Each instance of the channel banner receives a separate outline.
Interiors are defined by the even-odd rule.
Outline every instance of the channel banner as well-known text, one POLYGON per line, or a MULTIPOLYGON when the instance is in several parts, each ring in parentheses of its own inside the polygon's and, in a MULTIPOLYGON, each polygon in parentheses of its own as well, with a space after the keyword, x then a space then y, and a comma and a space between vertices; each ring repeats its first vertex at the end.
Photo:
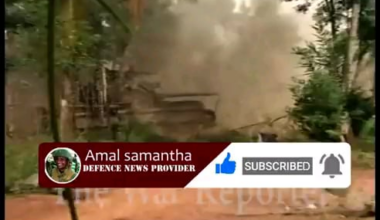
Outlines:
POLYGON ((51 188, 62 187, 85 188, 348 188, 351 183, 351 146, 346 143, 42 143, 39 148, 39 183, 41 187, 51 188))

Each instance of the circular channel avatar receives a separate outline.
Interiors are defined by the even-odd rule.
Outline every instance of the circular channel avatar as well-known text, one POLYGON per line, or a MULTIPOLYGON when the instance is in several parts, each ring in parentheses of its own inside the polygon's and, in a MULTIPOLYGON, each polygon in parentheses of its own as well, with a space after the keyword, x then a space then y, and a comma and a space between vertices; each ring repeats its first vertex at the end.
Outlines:
POLYGON ((69 148, 56 148, 47 154, 45 161, 45 172, 49 179, 55 183, 60 184, 65 184, 70 183, 75 180, 78 176, 80 172, 81 162, 79 157, 76 152, 69 148))

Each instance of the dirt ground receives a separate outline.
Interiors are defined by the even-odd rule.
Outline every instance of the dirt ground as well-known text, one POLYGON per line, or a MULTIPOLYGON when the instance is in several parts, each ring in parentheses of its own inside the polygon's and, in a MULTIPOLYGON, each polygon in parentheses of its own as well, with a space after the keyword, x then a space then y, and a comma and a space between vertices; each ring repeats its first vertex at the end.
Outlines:
MULTIPOLYGON (((90 192, 88 199, 79 201, 77 207, 80 220, 138 220, 142 219, 161 220, 203 220, 218 219, 223 220, 250 219, 293 220, 309 218, 310 220, 331 219, 343 219, 338 215, 318 215, 314 216, 296 215, 289 216, 278 214, 286 210, 311 209, 310 205, 316 205, 316 211, 320 207, 333 206, 337 199, 323 190, 295 190, 287 189, 275 190, 265 189, 261 190, 255 189, 233 189, 229 190, 225 189, 204 190, 192 189, 115 189, 107 191, 103 189, 98 197, 94 190, 90 192)), ((67 206, 55 196, 30 195, 25 197, 6 198, 5 215, 5 220, 69 220, 70 218, 67 206)), ((353 174, 352 192, 357 196, 351 200, 359 201, 358 196, 363 197, 374 195, 374 170, 355 170, 353 174)))

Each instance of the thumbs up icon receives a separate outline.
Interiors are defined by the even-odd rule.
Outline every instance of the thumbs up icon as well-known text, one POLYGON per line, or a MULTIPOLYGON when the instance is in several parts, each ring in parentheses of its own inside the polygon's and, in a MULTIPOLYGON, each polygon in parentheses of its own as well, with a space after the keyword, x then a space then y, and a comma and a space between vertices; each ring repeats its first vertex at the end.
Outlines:
POLYGON ((228 151, 227 155, 222 164, 216 164, 216 168, 215 173, 218 174, 234 174, 234 173, 236 169, 236 161, 230 160, 231 156, 231 155, 228 151))

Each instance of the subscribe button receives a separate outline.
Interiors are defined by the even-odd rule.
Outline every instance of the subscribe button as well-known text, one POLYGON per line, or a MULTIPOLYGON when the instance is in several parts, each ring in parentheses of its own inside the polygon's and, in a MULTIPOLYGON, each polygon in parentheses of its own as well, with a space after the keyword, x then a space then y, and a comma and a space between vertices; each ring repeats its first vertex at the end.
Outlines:
POLYGON ((241 180, 251 183, 251 187, 280 188, 346 188, 350 186, 351 182, 351 161, 349 156, 343 157, 342 154, 334 153, 324 154, 313 157, 242 157, 241 169, 242 171, 241 180))
POLYGON ((319 157, 242 157, 242 180, 252 183, 252 187, 279 188, 347 188, 351 183, 351 177, 350 162, 348 158, 344 159, 341 154, 323 154, 319 157))
POLYGON ((199 174, 195 177, 187 187, 201 188, 346 188, 350 186, 351 182, 351 148, 349 144, 345 143, 232 143, 222 152, 199 174))
POLYGON ((242 166, 243 164, 242 170, 243 175, 313 175, 313 157, 288 157, 284 158, 266 157, 244 157, 242 160, 242 166))

